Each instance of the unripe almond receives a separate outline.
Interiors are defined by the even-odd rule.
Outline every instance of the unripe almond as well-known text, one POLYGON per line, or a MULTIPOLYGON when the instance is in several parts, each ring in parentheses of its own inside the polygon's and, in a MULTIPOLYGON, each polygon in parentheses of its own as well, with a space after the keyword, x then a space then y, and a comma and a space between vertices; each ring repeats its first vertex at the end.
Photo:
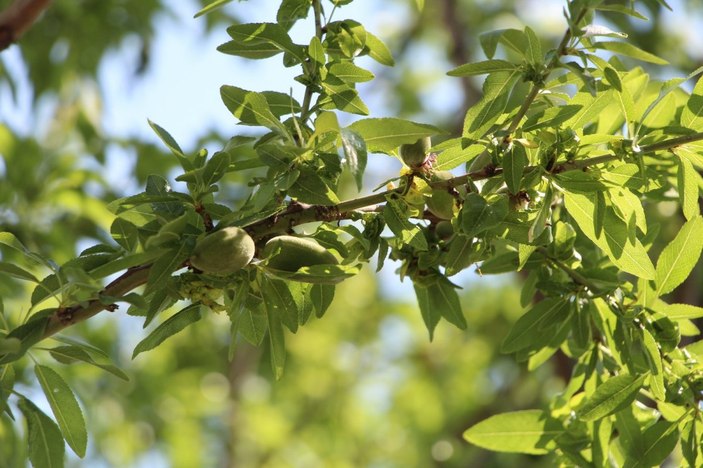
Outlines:
POLYGON ((290 272, 297 272, 301 267, 325 264, 338 264, 337 258, 330 252, 319 244, 314 239, 297 237, 288 235, 282 235, 270 239, 266 244, 262 252, 262 257, 267 260, 267 266, 274 269, 290 272))
POLYGON ((404 144, 400 146, 399 152, 403 161, 408 167, 416 169, 421 167, 425 162, 431 146, 431 137, 425 137, 418 140, 412 144, 404 144))
POLYGON ((450 221, 443 220, 438 222, 435 228, 435 234, 439 240, 447 241, 450 240, 454 235, 454 230, 453 226, 450 221))
MULTIPOLYGON (((454 218, 456 202, 455 197, 450 193, 448 188, 433 188, 431 196, 426 200, 428 210, 438 218, 448 220, 454 218)), ((449 180, 455 176, 449 171, 438 171, 432 174, 432 181, 445 180, 449 180)))
POLYGON ((208 234, 197 242, 190 258, 190 265, 206 273, 225 275, 234 273, 250 263, 254 255, 255 247, 253 239, 247 234, 245 230, 238 227, 227 227, 208 234))

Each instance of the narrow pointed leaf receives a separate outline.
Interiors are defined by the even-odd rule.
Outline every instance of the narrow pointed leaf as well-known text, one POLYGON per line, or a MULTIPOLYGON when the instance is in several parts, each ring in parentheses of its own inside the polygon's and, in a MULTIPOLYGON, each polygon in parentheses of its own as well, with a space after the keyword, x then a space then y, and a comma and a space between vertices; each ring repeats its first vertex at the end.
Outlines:
POLYGON ((159 345, 168 338, 178 333, 190 325, 198 321, 201 317, 201 304, 191 304, 172 316, 160 325, 145 338, 137 344, 133 352, 132 358, 134 359, 137 355, 145 351, 151 350, 159 345))
POLYGON ((659 296, 671 292, 686 279, 698 261, 703 247, 703 217, 698 216, 686 222, 673 240, 664 248, 659 257, 656 269, 656 292, 659 296))
POLYGON ((18 406, 26 418, 28 431, 28 456, 34 468, 64 468, 64 461, 65 445, 60 431, 56 423, 52 420, 31 402, 25 398, 21 398, 18 403, 18 406))
POLYGON ((50 368, 42 365, 36 365, 34 369, 35 374, 48 401, 65 440, 77 455, 82 458, 85 454, 87 443, 87 432, 82 412, 72 391, 60 375, 50 368))
POLYGON ((538 455, 542 455, 550 452, 557 446, 553 440, 565 432, 559 421, 550 417, 549 413, 539 410, 526 410, 500 414, 488 418, 473 426, 464 432, 463 436, 465 440, 478 446, 487 449, 500 452, 513 452, 538 455))
POLYGON ((579 409, 578 414, 581 420, 586 421, 594 421, 602 418, 614 413, 633 402, 644 382, 645 375, 639 375, 622 374, 611 378, 596 388, 595 393, 587 399, 579 409))

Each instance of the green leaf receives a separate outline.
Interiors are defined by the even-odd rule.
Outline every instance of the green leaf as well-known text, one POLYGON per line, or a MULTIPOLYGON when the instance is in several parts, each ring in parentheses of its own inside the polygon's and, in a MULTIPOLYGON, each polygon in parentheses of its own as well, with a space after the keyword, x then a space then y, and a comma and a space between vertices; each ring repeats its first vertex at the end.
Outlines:
POLYGON ((459 166, 472 160, 485 151, 485 147, 480 144, 473 144, 463 149, 460 143, 445 150, 438 154, 434 166, 436 170, 449 170, 459 166))
POLYGON ((277 380, 282 377, 286 358, 285 341, 284 332, 280 316, 277 311, 271 308, 269 304, 265 301, 266 313, 268 324, 270 352, 272 369, 277 380))
POLYGON ((497 72, 510 72, 514 71, 518 68, 516 64, 503 60, 493 59, 478 62, 465 64, 458 67, 447 72, 447 75, 456 77, 467 76, 471 76, 483 74, 487 74, 497 72))
POLYGON ((552 336, 551 327, 557 323, 556 318, 565 316, 569 305, 568 301, 555 298, 547 298, 537 304, 519 318, 510 331, 508 335, 504 340, 501 346, 501 352, 508 353, 512 353, 544 343, 546 345, 552 336))
POLYGON ((382 212, 387 225, 396 236, 401 239, 403 243, 412 246, 415 250, 422 251, 426 251, 428 247, 427 241, 420 227, 410 222, 409 218, 407 205, 403 201, 391 197, 387 197, 387 202, 382 212))
POLYGON ((619 76, 618 72, 614 69, 609 66, 604 68, 603 72, 606 79, 611 86, 621 93, 623 89, 622 87, 622 83, 619 76))
POLYGON ((657 401, 666 401, 666 390, 664 386, 664 374, 661 355, 656 340, 647 329, 642 329, 642 342, 650 370, 649 385, 653 395, 657 401))
POLYGON ((609 104, 613 102, 613 90, 602 91, 593 96, 589 91, 578 91, 567 105, 580 107, 580 110, 574 115, 562 123, 563 127, 582 128, 588 124, 598 119, 601 113, 609 104))
POLYGON ((26 270, 14 264, 0 261, 0 273, 4 273, 8 275, 17 279, 29 281, 36 283, 40 282, 33 274, 26 270))
POLYGON ((220 8, 228 3, 229 3, 233 0, 216 0, 203 8, 194 15, 194 19, 220 8))
POLYGON ((474 242, 473 237, 468 236, 457 232, 452 239, 449 245, 449 249, 447 253, 445 267, 445 272, 447 276, 452 276, 467 268, 478 260, 478 246, 474 242))
POLYGON ((606 211, 602 230, 597 236, 595 231, 596 211, 593 196, 566 191, 564 195, 565 205, 569 213, 574 219, 583 233, 605 252, 613 263, 622 270, 645 279, 654 279, 655 275, 654 267, 644 247, 637 238, 633 244, 629 241, 627 228, 611 209, 606 211))
POLYGON ((232 55, 254 60, 269 58, 281 53, 281 50, 275 44, 258 42, 251 43, 232 40, 222 44, 217 47, 217 50, 225 54, 232 55))
POLYGON ((657 310, 662 312, 668 316, 671 320, 694 319, 703 317, 703 307, 696 306, 688 304, 675 303, 673 304, 666 304, 662 307, 657 307, 657 310))
POLYGON ((604 50, 627 56, 643 61, 659 65, 668 65, 667 61, 641 49, 628 42, 612 41, 605 41, 603 42, 597 42, 593 44, 593 47, 604 50))
POLYGON ((262 342, 268 328, 266 315, 261 308, 251 302, 252 295, 249 295, 245 306, 237 319, 237 328, 239 332, 248 342, 254 346, 259 346, 262 342))
POLYGON ((554 180, 558 183, 559 186, 568 191, 586 193, 603 191, 607 188, 597 177, 590 173, 578 171, 568 171, 554 176, 554 180))
POLYGON ((323 66, 326 60, 325 57, 325 51, 320 40, 317 36, 313 36, 310 41, 308 48, 308 54, 313 62, 319 67, 323 66))
POLYGON ((273 91, 264 91, 259 94, 264 96, 269 105, 269 108, 274 115, 278 117, 298 112, 301 110, 301 105, 291 95, 273 91))
POLYGON ((554 450, 556 446, 554 439, 561 435, 565 432, 559 421, 551 417, 548 412, 537 410, 524 410, 495 415, 480 422, 465 431, 463 435, 464 439, 482 448, 500 452, 511 452, 538 455, 544 455, 554 450))
POLYGON ((429 333, 429 338, 432 342, 434 330, 441 317, 440 311, 432 305, 430 298, 429 290, 427 286, 414 282, 414 288, 422 318, 429 333))
POLYGON ((394 66, 395 63, 391 53, 387 46, 378 37, 367 31, 366 32, 366 40, 364 49, 368 54, 372 58, 380 64, 388 66, 394 66))
POLYGON ((326 94, 330 97, 336 108, 342 111, 360 115, 368 115, 369 111, 368 108, 359 96, 358 91, 348 85, 340 84, 330 84, 330 78, 328 75, 328 80, 322 83, 322 86, 326 94))
POLYGON ((698 131, 703 131, 703 76, 697 82, 685 106, 683 107, 680 120, 682 126, 698 131))
POLYGON ((594 6, 594 10, 609 11, 616 12, 630 16, 638 19, 647 21, 648 18, 635 10, 624 5, 612 4, 602 4, 594 6))
POLYGON ((638 375, 623 374, 612 377, 597 387, 595 393, 586 399, 578 411, 579 418, 584 421, 594 421, 603 418, 620 410, 632 403, 636 397, 644 381, 645 375, 638 375))
POLYGON ((699 200, 699 190, 698 181, 700 177, 690 161, 687 158, 679 156, 678 161, 677 182, 680 202, 685 217, 688 221, 700 215, 699 200))
POLYGON ((524 30, 525 36, 527 39, 525 46, 525 56, 528 62, 534 64, 539 64, 543 61, 543 57, 542 52, 540 41, 538 37, 532 29, 526 26, 524 30))
POLYGON ((280 320, 291 332, 295 333, 298 328, 298 317, 299 313, 297 305, 287 283, 281 280, 269 278, 262 276, 261 288, 262 296, 268 312, 276 314, 280 320))
POLYGON ((516 81, 521 74, 515 70, 510 72, 496 72, 489 75, 483 85, 483 98, 468 110, 465 117, 463 135, 466 139, 475 140, 483 137, 490 128, 498 119, 506 108, 510 94, 516 81))
POLYGON ((489 204, 481 195, 472 192, 467 195, 459 215, 459 219, 461 228, 466 235, 473 237, 489 229, 498 225, 505 217, 507 213, 500 202, 502 199, 497 202, 489 204))
POLYGON ((271 45, 283 52, 286 52, 297 59, 298 62, 303 62, 305 58, 304 50, 301 46, 294 44, 284 27, 275 23, 248 23, 234 25, 227 28, 227 32, 235 42, 246 45, 258 45, 260 44, 271 45))
POLYGON ((132 252, 137 248, 139 241, 139 232, 137 226, 123 218, 117 217, 113 222, 110 228, 110 233, 113 239, 128 252, 132 252))
POLYGON ((277 12, 277 23, 284 27, 286 30, 290 30, 297 20, 303 19, 307 17, 310 8, 312 4, 310 0, 283 0, 277 12))
POLYGON ((460 329, 466 329, 467 324, 461 308, 458 295, 454 286, 446 278, 439 276, 436 281, 426 286, 429 304, 432 309, 437 311, 448 321, 460 329))
POLYGON ((550 223, 552 210, 551 208, 553 197, 553 191, 551 185, 549 185, 546 190, 542 204, 535 218, 528 231, 528 240, 531 242, 538 238, 544 231, 550 223))
POLYGON ((190 325, 201 319, 201 304, 191 304, 178 312, 161 324, 145 338, 137 344, 133 352, 132 359, 141 353, 152 349, 158 346, 168 338, 178 333, 190 325))
POLYGON ((644 450, 642 453, 638 454, 637 458, 640 462, 638 466, 648 467, 659 466, 664 462, 674 449, 679 439, 679 433, 677 429, 677 424, 664 420, 660 420, 646 429, 642 435, 644 450))
POLYGON ((523 125, 523 131, 526 132, 535 130, 546 127, 554 127, 570 119, 580 111, 583 105, 575 104, 562 105, 564 106, 551 107, 534 113, 530 115, 523 125))
POLYGON ((42 365, 35 365, 34 370, 35 374, 50 405, 64 438, 68 444, 79 457, 84 457, 87 445, 87 433, 82 412, 72 391, 60 375, 50 368, 42 365))
POLYGON ((173 154, 177 156, 182 163, 185 158, 185 156, 182 150, 174 138, 164 129, 157 124, 148 119, 149 125, 166 146, 171 150, 173 154))
POLYGON ((371 152, 390 153, 396 150, 401 144, 414 143, 421 138, 444 133, 432 125, 416 123, 411 121, 395 118, 368 118, 356 121, 348 127, 362 137, 366 143, 367 150, 371 152))
POLYGON ((520 143, 514 143, 510 149, 504 154, 502 163, 503 167, 503 172, 506 184, 511 194, 517 194, 520 188, 523 172, 528 163, 528 157, 525 149, 520 143))
POLYGON ((267 101, 265 96, 260 93, 245 90, 237 87, 224 85, 220 89, 221 96, 225 105, 230 111, 236 117, 245 125, 257 125, 266 127, 283 135, 287 135, 287 130, 284 126, 272 112, 267 101))
POLYGON ((52 357, 63 364, 72 364, 78 361, 81 361, 102 369, 125 381, 129 381, 129 378, 126 373, 114 365, 99 363, 94 360, 87 351, 76 346, 67 345, 65 346, 60 346, 49 349, 49 351, 52 357))
POLYGON ((188 258, 189 248, 184 242, 176 248, 165 252, 154 262, 150 268, 145 292, 150 292, 161 287, 162 289, 174 271, 178 270, 186 259, 188 258))
POLYGON ((330 206, 340 203, 339 199, 333 189, 328 185, 326 181, 322 179, 318 173, 311 170, 301 170, 299 176, 294 184, 288 189, 288 194, 300 202, 330 206))
POLYGON ((696 216, 684 224, 676 236, 662 251, 657 262, 656 271, 656 292, 658 296, 671 292, 686 279, 698 261, 703 247, 703 220, 702 216, 696 216))
POLYGON ((310 291, 310 295, 315 313, 318 318, 322 317, 331 304, 334 297, 335 289, 334 285, 318 284, 314 284, 310 291))
POLYGON ((344 153, 344 159, 343 164, 351 173, 355 180, 358 190, 361 191, 363 187, 363 178, 368 158, 366 144, 362 137, 355 132, 347 128, 341 129, 342 146, 344 153))
POLYGON ((339 265, 331 264, 320 264, 300 268, 294 272, 285 271, 266 267, 266 272, 271 275, 281 279, 314 284, 333 285, 358 274, 360 270, 360 264, 353 264, 339 265))
POLYGON ((55 423, 30 401, 25 398, 21 398, 18 403, 19 408, 25 416, 27 423, 28 436, 29 458, 34 468, 63 468, 65 447, 61 433, 58 427, 55 423))
POLYGON ((335 62, 327 65, 328 71, 332 75, 347 83, 354 83, 370 81, 374 78, 374 73, 357 66, 350 62, 335 62))

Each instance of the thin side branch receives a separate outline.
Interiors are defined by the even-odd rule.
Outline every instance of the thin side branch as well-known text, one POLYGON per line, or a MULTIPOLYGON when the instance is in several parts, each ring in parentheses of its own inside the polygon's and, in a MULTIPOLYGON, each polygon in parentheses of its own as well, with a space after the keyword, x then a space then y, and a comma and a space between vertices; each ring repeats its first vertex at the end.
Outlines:
POLYGON ((9 7, 0 13, 0 51, 4 50, 19 39, 31 26, 44 10, 48 7, 52 0, 15 0, 9 7))
MULTIPOLYGON (((535 83, 526 98, 523 102, 519 110, 512 120, 507 130, 511 135, 518 127, 522 119, 526 114, 539 93, 543 88, 543 84, 535 83)), ((569 43, 573 36, 573 32, 569 26, 566 31, 561 41, 556 50, 556 52, 545 68, 544 74, 545 80, 548 76, 558 64, 561 57, 567 54, 567 48, 569 43)), ((572 24, 577 24, 583 19, 587 12, 587 8, 583 8, 572 24)))

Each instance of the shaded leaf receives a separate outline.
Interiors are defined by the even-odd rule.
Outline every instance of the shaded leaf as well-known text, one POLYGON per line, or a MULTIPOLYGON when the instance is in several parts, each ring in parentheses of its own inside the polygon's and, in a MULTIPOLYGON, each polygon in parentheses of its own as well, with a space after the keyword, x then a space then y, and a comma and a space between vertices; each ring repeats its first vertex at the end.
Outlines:
POLYGON ((60 468, 64 467, 64 454, 65 448, 63 439, 60 431, 56 423, 47 416, 30 401, 25 398, 21 398, 18 403, 18 406, 26 418, 28 433, 29 458, 35 468, 60 468))
POLYGON ((50 368, 42 365, 36 365, 33 370, 50 405, 64 438, 68 444, 79 457, 84 458, 87 444, 87 432, 82 412, 72 391, 60 375, 50 368))
POLYGON ((133 352, 132 358, 134 359, 138 354, 155 348, 168 338, 178 333, 190 325, 201 319, 201 304, 191 304, 175 314, 161 324, 144 339, 138 343, 133 352))

